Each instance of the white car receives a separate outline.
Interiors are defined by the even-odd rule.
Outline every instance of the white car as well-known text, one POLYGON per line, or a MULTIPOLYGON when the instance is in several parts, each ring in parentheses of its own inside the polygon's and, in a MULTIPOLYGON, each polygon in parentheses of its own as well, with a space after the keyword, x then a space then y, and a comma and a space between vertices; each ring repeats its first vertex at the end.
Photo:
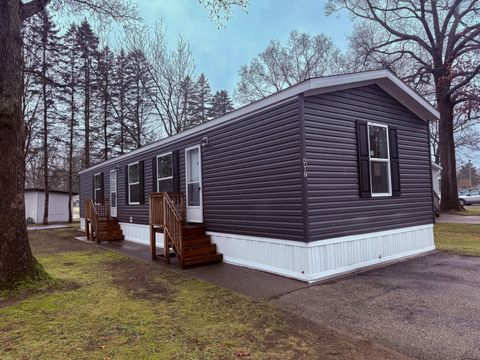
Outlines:
POLYGON ((467 205, 480 204, 480 190, 471 190, 467 192, 459 195, 459 200, 461 205, 463 206, 467 205))

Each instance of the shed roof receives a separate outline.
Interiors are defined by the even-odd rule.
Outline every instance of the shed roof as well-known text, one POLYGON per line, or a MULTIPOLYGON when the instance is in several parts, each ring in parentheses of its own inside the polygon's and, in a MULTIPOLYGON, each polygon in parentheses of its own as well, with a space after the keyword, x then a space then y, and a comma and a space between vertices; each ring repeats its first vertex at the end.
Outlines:
POLYGON ((332 92, 352 88, 376 84, 419 117, 426 121, 436 121, 440 118, 437 109, 389 70, 375 70, 362 72, 321 77, 309 79, 300 83, 266 97, 250 104, 237 109, 225 115, 175 135, 165 138, 139 149, 134 150, 128 153, 106 161, 79 172, 82 173, 121 159, 125 159, 136 154, 146 151, 161 145, 165 145, 169 143, 205 130, 219 126, 227 122, 233 121, 289 100, 294 97, 300 94, 311 95, 332 92))
MULTIPOLYGON (((42 192, 42 194, 45 190, 42 188, 25 188, 25 192, 42 192)), ((49 193, 55 193, 64 194, 68 195, 69 193, 68 191, 58 190, 49 190, 49 193)), ((72 195, 78 195, 78 192, 72 192, 72 195)))

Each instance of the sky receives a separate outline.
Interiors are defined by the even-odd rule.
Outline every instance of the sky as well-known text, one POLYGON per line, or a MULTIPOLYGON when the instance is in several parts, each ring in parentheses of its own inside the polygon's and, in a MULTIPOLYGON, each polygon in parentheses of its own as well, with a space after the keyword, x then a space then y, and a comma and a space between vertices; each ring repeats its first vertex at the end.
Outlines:
POLYGON ((180 35, 189 42, 195 59, 197 73, 205 72, 213 91, 224 89, 232 93, 239 79, 238 74, 241 65, 246 65, 259 53, 264 50, 272 39, 279 40, 284 44, 291 30, 296 30, 313 34, 323 33, 332 38, 337 46, 341 49, 347 48, 347 36, 350 32, 352 27, 346 15, 338 16, 325 16, 324 11, 325 1, 317 0, 250 0, 247 11, 236 9, 231 19, 224 23, 224 28, 219 29, 216 23, 210 20, 208 11, 196 0, 144 0, 139 2, 140 14, 148 25, 154 26, 156 22, 162 20, 167 30, 167 37, 169 44, 173 46, 180 35))

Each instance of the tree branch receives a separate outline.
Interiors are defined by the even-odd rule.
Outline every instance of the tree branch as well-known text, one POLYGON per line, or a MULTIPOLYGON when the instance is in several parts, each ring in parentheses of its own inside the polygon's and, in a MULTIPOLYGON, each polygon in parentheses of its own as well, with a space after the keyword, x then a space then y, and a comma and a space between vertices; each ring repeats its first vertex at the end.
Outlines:
POLYGON ((33 0, 27 3, 21 3, 21 17, 22 21, 23 21, 35 15, 45 9, 48 4, 52 0, 33 0))

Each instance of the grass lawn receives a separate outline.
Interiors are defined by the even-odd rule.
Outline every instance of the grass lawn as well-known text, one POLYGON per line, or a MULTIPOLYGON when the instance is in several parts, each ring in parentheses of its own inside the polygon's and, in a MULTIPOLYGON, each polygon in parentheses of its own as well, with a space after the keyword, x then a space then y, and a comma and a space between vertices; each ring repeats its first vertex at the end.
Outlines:
POLYGON ((37 257, 57 283, 52 287, 28 291, 9 298, 0 292, 0 359, 230 359, 234 358, 265 359, 369 359, 373 358, 399 359, 404 357, 362 338, 353 338, 330 329, 318 327, 285 313, 266 301, 257 301, 220 287, 166 270, 152 264, 132 259, 71 238, 79 233, 74 229, 30 231, 32 247, 37 257))
POLYGON ((462 255, 480 256, 480 225, 466 224, 436 224, 434 229, 435 235, 435 240, 437 249, 451 252, 462 255))
POLYGON ((449 212, 447 213, 451 214, 466 216, 480 216, 480 206, 465 206, 465 210, 463 211, 454 211, 449 212))

